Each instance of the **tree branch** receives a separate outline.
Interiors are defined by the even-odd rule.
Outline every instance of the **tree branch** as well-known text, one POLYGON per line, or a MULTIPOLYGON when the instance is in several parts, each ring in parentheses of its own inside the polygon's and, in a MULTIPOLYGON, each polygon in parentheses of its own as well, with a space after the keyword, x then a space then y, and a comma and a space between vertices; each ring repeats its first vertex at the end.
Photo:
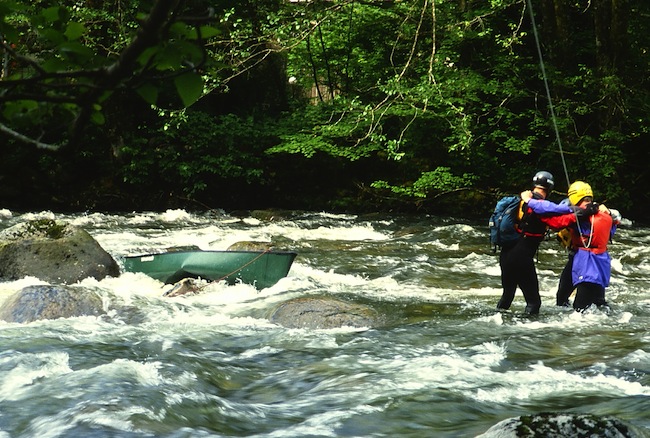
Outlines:
POLYGON ((35 145, 37 148, 55 151, 59 150, 60 146, 45 143, 35 140, 17 132, 11 129, 4 124, 0 123, 0 131, 10 135, 10 136, 26 143, 35 145))
POLYGON ((97 82, 97 87, 91 90, 81 97, 79 114, 73 123, 69 147, 74 150, 84 128, 90 119, 94 104, 106 90, 112 90, 121 82, 133 74, 138 58, 145 50, 158 44, 164 29, 168 27, 172 11, 184 0, 156 0, 149 14, 140 27, 136 36, 130 45, 126 47, 117 61, 103 70, 103 77, 97 82))

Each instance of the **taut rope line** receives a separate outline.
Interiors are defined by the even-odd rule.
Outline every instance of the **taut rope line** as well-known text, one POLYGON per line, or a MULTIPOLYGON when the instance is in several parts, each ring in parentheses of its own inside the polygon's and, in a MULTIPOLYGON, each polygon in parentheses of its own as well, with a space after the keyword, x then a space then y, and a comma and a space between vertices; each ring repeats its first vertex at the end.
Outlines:
POLYGON ((547 96, 548 104, 559 149, 561 157, 566 180, 567 182, 567 186, 570 185, 570 181, 566 164, 562 145, 553 106, 544 63, 536 24, 531 0, 527 0, 527 4, 531 20, 533 32, 535 39, 540 65, 547 96))
POLYGON ((269 247, 254 258, 242 266, 214 281, 212 282, 216 282, 224 280, 228 277, 242 270, 246 267, 253 263, 260 258, 271 251, 272 249, 269 247))
MULTIPOLYGON (((214 283, 224 280, 230 276, 233 275, 242 270, 256 261, 266 254, 272 251, 271 246, 265 250, 259 253, 257 256, 238 268, 220 278, 210 281, 200 286, 190 290, 190 292, 199 292, 214 283)), ((178 296, 187 293, 187 289, 179 293, 178 291, 181 284, 184 280, 192 280, 188 278, 186 278, 176 283, 175 287, 165 292, 162 296, 178 296)))
MULTIPOLYGON (((567 168, 556 118, 553 106, 544 63, 535 19, 531 0, 527 0, 527 4, 529 11, 533 32, 535 39, 541 70, 546 91, 547 98, 557 142, 561 157, 564 172, 567 183, 567 186, 570 186, 570 181, 567 168)), ((591 244, 591 240, 593 236, 593 217, 589 217, 591 230, 588 241, 585 243, 584 239, 581 239, 584 248, 589 248, 591 244)), ((576 218, 576 225, 580 234, 581 232, 577 212, 573 212, 576 218)))

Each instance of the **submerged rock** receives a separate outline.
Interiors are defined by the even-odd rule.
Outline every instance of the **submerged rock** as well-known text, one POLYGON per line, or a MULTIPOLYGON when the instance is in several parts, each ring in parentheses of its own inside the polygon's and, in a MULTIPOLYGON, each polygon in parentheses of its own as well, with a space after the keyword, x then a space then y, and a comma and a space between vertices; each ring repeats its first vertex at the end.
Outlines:
POLYGON ((271 316, 270 321, 288 328, 302 328, 325 329, 344 327, 372 327, 380 324, 381 319, 376 311, 368 306, 322 297, 309 297, 290 300, 280 304, 271 316))
POLYGON ((228 251, 267 251, 272 249, 274 245, 270 242, 256 241, 240 241, 234 243, 227 248, 228 251))
POLYGON ((267 209, 265 210, 254 210, 250 212, 250 216, 253 218, 264 221, 274 221, 287 220, 291 218, 294 214, 291 210, 273 209, 267 209))
POLYGON ((481 435, 475 438, 521 438, 554 437, 570 438, 585 437, 630 438, 637 436, 629 428, 617 419, 587 414, 557 413, 541 413, 539 414, 511 418, 500 422, 481 435))
POLYGON ((8 298, 0 307, 0 319, 8 322, 27 323, 39 320, 64 318, 82 316, 96 316, 104 314, 102 299, 94 292, 61 286, 41 285, 36 285, 23 288, 8 298))
POLYGON ((192 278, 184 278, 173 285, 171 289, 169 289, 163 293, 163 297, 175 297, 190 294, 190 295, 194 294, 198 292, 202 289, 202 286, 198 284, 197 280, 192 278))
POLYGON ((14 280, 29 276, 33 276, 48 282, 70 284, 91 276, 99 281, 107 276, 117 277, 120 273, 118 264, 97 242, 93 237, 83 229, 58 221, 44 219, 26 222, 4 230, 0 234, 0 278, 7 280, 14 280))

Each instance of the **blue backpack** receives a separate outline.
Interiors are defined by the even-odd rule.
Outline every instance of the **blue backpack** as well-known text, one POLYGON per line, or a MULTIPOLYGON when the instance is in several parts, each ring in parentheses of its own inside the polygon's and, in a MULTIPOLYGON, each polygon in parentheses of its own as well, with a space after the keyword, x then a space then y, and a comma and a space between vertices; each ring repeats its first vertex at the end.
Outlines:
POLYGON ((490 241, 495 252, 497 247, 512 246, 521 235, 517 225, 521 219, 519 214, 521 198, 518 196, 506 196, 498 201, 492 214, 489 219, 490 241))

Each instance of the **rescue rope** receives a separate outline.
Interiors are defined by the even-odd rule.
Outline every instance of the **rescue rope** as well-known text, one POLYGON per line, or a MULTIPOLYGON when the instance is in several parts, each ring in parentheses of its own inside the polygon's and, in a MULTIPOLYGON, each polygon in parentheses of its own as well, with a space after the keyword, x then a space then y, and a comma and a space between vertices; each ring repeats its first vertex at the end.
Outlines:
POLYGON ((559 131, 553 105, 544 62, 538 32, 531 0, 527 0, 527 4, 531 20, 533 32, 536 44, 539 60, 542 75, 545 87, 549 110, 550 112, 554 130, 562 162, 564 172, 568 187, 570 185, 570 181, 559 131))
MULTIPOLYGON (((571 183, 569 177, 563 149, 551 96, 549 85, 542 53, 540 41, 531 0, 527 0, 527 5, 529 12, 534 36, 539 59, 540 67, 545 87, 548 105, 559 150, 566 180, 568 187, 571 183)), ((591 230, 589 238, 586 243, 584 239, 580 239, 584 248, 590 248, 593 235, 593 216, 590 218, 591 230)), ((577 212, 573 211, 576 219, 576 225, 580 231, 578 213, 577 212)))
POLYGON ((583 246, 586 248, 590 248, 593 236, 594 224, 594 217, 592 216, 589 218, 590 222, 590 232, 588 242, 585 244, 583 240, 583 246))
POLYGON ((176 296, 183 295, 189 292, 199 292, 206 288, 210 285, 217 282, 224 280, 230 276, 235 274, 253 263, 266 254, 272 251, 271 246, 265 250, 261 252, 255 257, 238 268, 227 274, 217 279, 207 282, 200 286, 192 285, 192 289, 187 290, 183 290, 181 293, 177 291, 182 287, 182 283, 189 279, 190 283, 193 280, 190 278, 186 278, 176 283, 174 287, 163 294, 163 296, 176 296))
POLYGON ((272 249, 273 248, 269 247, 254 258, 240 267, 229 273, 216 280, 212 281, 214 282, 218 282, 224 280, 228 277, 242 270, 246 267, 253 263, 260 258, 272 250, 272 249))

